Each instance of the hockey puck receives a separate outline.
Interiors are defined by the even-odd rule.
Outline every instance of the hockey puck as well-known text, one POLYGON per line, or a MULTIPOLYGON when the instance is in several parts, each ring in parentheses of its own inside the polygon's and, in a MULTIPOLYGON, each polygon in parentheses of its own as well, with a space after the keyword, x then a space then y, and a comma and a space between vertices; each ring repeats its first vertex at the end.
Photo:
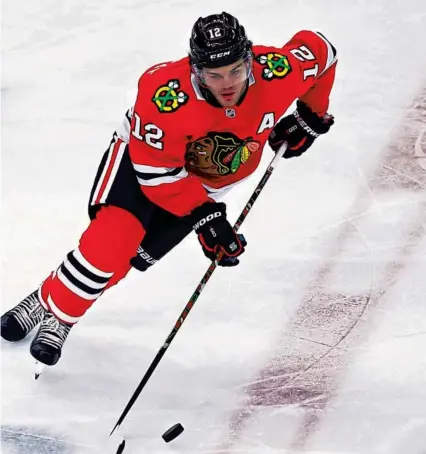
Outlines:
POLYGON ((181 434, 184 430, 183 426, 179 423, 177 423, 168 429, 162 436, 162 437, 166 443, 167 443, 173 440, 181 434))

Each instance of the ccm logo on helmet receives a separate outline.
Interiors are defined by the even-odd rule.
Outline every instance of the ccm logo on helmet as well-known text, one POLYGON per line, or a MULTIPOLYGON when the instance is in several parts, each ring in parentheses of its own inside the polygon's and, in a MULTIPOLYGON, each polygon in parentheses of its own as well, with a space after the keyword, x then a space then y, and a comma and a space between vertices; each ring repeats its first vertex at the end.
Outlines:
POLYGON ((222 216, 222 213, 219 211, 212 214, 210 214, 204 218, 202 219, 194 225, 194 230, 196 230, 200 228, 202 226, 211 221, 215 218, 222 216))
POLYGON ((214 60, 220 58, 230 55, 231 53, 230 51, 226 51, 226 52, 217 53, 217 54, 210 55, 210 60, 214 60))

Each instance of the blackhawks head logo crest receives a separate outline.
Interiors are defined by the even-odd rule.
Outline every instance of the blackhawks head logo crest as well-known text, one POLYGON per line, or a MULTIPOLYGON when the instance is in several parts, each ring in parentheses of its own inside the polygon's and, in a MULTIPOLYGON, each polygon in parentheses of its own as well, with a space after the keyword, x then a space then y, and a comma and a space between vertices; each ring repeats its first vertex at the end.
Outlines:
POLYGON ((291 71, 291 67, 287 57, 278 53, 274 53, 270 52, 272 53, 263 54, 256 57, 256 59, 260 64, 264 66, 262 73, 263 78, 269 81, 275 78, 283 78, 291 71))
POLYGON ((172 112, 176 110, 181 106, 185 104, 188 100, 188 95, 182 91, 179 91, 179 80, 170 80, 167 84, 160 86, 156 91, 154 96, 152 100, 155 104, 161 113, 167 113, 172 112))
POLYGON ((201 175, 220 176, 236 173, 240 167, 248 161, 252 153, 258 152, 261 144, 250 137, 242 140, 232 133, 209 132, 206 136, 201 137, 187 144, 185 157, 187 169, 195 174, 201 175))

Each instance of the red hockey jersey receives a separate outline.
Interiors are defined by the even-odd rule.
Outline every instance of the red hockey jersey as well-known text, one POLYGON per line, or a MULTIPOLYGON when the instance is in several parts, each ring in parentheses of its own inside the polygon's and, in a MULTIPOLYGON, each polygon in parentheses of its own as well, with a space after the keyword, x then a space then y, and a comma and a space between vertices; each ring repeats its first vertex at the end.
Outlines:
POLYGON ((271 131, 277 121, 295 100, 299 99, 309 105, 314 112, 323 114, 328 110, 330 92, 334 81, 336 56, 335 49, 322 34, 310 31, 301 31, 281 48, 258 45, 253 46, 254 62, 247 92, 241 104, 228 108, 213 106, 203 98, 196 79, 191 70, 188 57, 178 61, 160 64, 149 69, 141 76, 138 86, 138 93, 131 120, 129 142, 129 152, 141 190, 156 204, 179 216, 185 215, 217 194, 228 189, 253 173, 259 164, 264 146, 271 131))

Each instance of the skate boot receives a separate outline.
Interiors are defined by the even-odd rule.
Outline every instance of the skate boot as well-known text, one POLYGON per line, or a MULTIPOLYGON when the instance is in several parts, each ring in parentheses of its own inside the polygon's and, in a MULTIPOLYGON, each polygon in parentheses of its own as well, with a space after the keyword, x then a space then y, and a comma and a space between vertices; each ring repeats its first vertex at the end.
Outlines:
POLYGON ((41 304, 38 294, 38 289, 24 299, 12 309, 1 316, 1 337, 6 340, 12 342, 16 342, 23 339, 41 322, 46 311, 41 304))
POLYGON ((57 363, 61 356, 63 345, 70 331, 72 326, 65 323, 56 318, 52 313, 46 312, 37 333, 30 346, 30 353, 36 360, 45 365, 52 366, 57 363))

